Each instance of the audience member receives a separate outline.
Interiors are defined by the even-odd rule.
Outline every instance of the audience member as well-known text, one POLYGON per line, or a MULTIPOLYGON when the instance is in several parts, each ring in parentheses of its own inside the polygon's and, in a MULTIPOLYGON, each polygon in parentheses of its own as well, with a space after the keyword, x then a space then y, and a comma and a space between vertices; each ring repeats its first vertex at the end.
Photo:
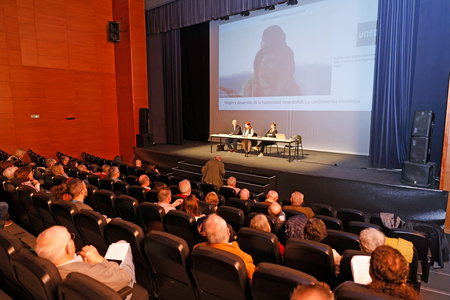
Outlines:
POLYGON ((69 189, 68 185, 66 183, 62 183, 62 184, 57 186, 53 186, 50 190, 50 192, 54 198, 55 200, 70 201, 72 200, 72 196, 69 189))
POLYGON ((79 172, 89 172, 89 171, 85 165, 84 164, 80 164, 77 168, 79 172))
POLYGON ((178 206, 183 203, 184 199, 178 199, 171 204, 171 196, 172 196, 170 188, 166 187, 161 187, 158 191, 158 202, 157 204, 164 208, 165 212, 166 213, 167 213, 171 210, 175 210, 177 206, 178 206))
POLYGON ((53 166, 57 161, 53 158, 48 158, 46 159, 45 160, 45 171, 47 172, 51 172, 51 170, 53 166))
POLYGON ((18 148, 14 150, 14 155, 9 157, 7 160, 18 166, 19 166, 25 156, 26 152, 25 150, 21 148, 18 148))
POLYGON ((151 190, 150 186, 151 182, 148 176, 146 175, 141 175, 138 180, 139 181, 139 185, 142 187, 144 187, 147 191, 151 190))
POLYGON ((103 170, 99 173, 95 173, 95 175, 97 175, 101 177, 101 179, 109 178, 109 173, 111 166, 106 164, 104 164, 101 169, 103 170))
POLYGON ((32 169, 30 166, 24 166, 17 169, 14 174, 14 179, 21 183, 22 185, 31 187, 37 192, 41 191, 40 190, 40 184, 38 180, 34 179, 32 169))
POLYGON ((372 279, 371 283, 367 285, 368 288, 374 291, 409 300, 422 299, 418 292, 406 283, 409 273, 409 269, 407 261, 399 251, 389 246, 383 245, 376 248, 371 255, 369 272, 372 279))
POLYGON ((378 247, 382 245, 386 245, 390 246, 399 251, 404 256, 408 263, 411 263, 413 258, 413 249, 414 245, 409 241, 405 240, 401 238, 390 238, 386 237, 382 232, 374 228, 366 228, 360 232, 360 246, 361 250, 366 252, 371 253, 378 247))
POLYGON ((281 205, 277 202, 274 202, 270 204, 268 208, 268 213, 269 215, 274 217, 277 221, 277 225, 279 230, 282 228, 286 221, 286 216, 282 209, 281 205))
POLYGON ((3 229, 4 229, 4 227, 10 226, 13 222, 12 220, 8 220, 8 212, 9 206, 6 202, 0 201, 0 230, 3 229))
POLYGON ((147 167, 147 172, 150 172, 155 173, 159 175, 160 174, 155 164, 151 164, 151 162, 147 167))
POLYGON ((277 192, 273 190, 271 190, 267 193, 265 201, 261 203, 263 203, 269 205, 274 202, 277 202, 279 197, 277 192))
POLYGON ((285 236, 286 240, 290 238, 304 238, 304 228, 307 222, 308 222, 308 218, 303 214, 298 214, 300 215, 295 215, 289 218, 286 222, 285 236))
POLYGON ((166 187, 168 186, 164 183, 160 182, 155 182, 154 187, 153 185, 153 190, 159 191, 161 188, 166 187))
POLYGON ((106 260, 100 255, 95 247, 90 245, 83 247, 78 256, 77 254, 73 236, 64 226, 53 226, 44 231, 37 237, 35 250, 38 256, 50 260, 58 269, 63 280, 70 272, 78 272, 91 277, 101 282, 116 291, 118 291, 128 285, 132 286, 135 277, 134 272, 134 266, 131 259, 125 259, 120 267, 116 262, 106 260))
POLYGON ((9 166, 11 167, 7 167, 3 172, 3 176, 7 177, 9 180, 13 180, 14 178, 14 174, 18 168, 19 167, 13 166, 9 166))
POLYGON ((287 206, 288 205, 283 206, 283 209, 290 209, 298 211, 303 213, 309 218, 311 218, 315 215, 311 208, 307 207, 302 207, 302 205, 304 201, 304 195, 297 191, 293 193, 292 192, 290 200, 292 204, 293 205, 287 206))
MULTIPOLYGON (((271 233, 271 228, 269 222, 264 214, 259 214, 252 218, 251 222, 250 220, 250 225, 249 227, 271 233)), ((279 246, 280 254, 283 258, 284 255, 284 247, 279 241, 279 246)))
POLYGON ((77 178, 76 178, 67 182, 67 184, 69 191, 72 196, 71 202, 75 204, 79 211, 83 209, 93 210, 92 209, 92 208, 84 203, 84 199, 88 194, 87 188, 85 183, 81 180, 77 178))
MULTIPOLYGON (((324 239, 325 239, 327 235, 327 231, 325 223, 321 220, 316 218, 312 218, 307 221, 307 222, 304 227, 304 239, 320 242, 324 239)), ((339 274, 339 268, 341 259, 341 255, 334 249, 332 249, 333 256, 334 260, 336 276, 339 274)))
POLYGON ((110 167, 109 171, 109 175, 110 177, 114 182, 121 181, 119 178, 120 176, 120 172, 118 167, 117 166, 114 166, 110 167))
POLYGON ((250 198, 250 193, 248 189, 244 188, 239 193, 239 199, 242 200, 247 201, 250 207, 253 206, 256 202, 255 200, 250 198))
POLYGON ((69 164, 69 159, 70 161, 69 157, 68 157, 64 155, 63 154, 60 158, 60 163, 64 166, 68 166, 69 164))
POLYGON ((56 176, 62 176, 66 178, 70 177, 65 173, 64 168, 64 166, 60 163, 55 163, 52 167, 51 169, 52 173, 56 176))
POLYGON ((183 198, 184 198, 188 197, 191 193, 191 185, 189 181, 190 180, 186 180, 186 179, 179 182, 179 185, 180 193, 176 195, 183 198))
POLYGON ((115 162, 113 163, 120 164, 122 163, 122 157, 119 155, 117 155, 115 156, 113 161, 115 162))
POLYGON ((142 168, 142 161, 140 159, 136 159, 134 163, 134 165, 138 168, 142 168))
POLYGON ((213 160, 209 160, 201 170, 203 175, 202 178, 202 183, 214 184, 215 185, 219 188, 223 186, 223 177, 225 174, 225 170, 223 162, 221 161, 221 157, 218 155, 216 155, 213 160))
POLYGON ((227 180, 227 184, 228 185, 224 186, 235 190, 237 196, 239 194, 240 190, 240 188, 237 188, 236 185, 236 178, 231 176, 227 180))
POLYGON ((5 161, 0 161, 0 174, 4 174, 2 173, 8 168, 13 166, 13 163, 9 161, 3 160, 5 161))
POLYGON ((235 241, 229 243, 230 233, 225 220, 216 214, 210 214, 203 223, 203 231, 205 235, 208 242, 201 243, 195 246, 202 245, 211 247, 226 251, 237 255, 242 258, 245 264, 247 271, 249 279, 251 280, 255 269, 255 265, 253 264, 253 260, 251 256, 240 249, 238 243, 235 241))
POLYGON ((300 285, 295 288, 291 295, 291 296, 290 300, 333 300, 335 299, 334 295, 330 289, 317 284, 313 284, 315 285, 300 285))
POLYGON ((180 210, 185 212, 195 217, 196 221, 200 218, 205 217, 205 215, 199 213, 199 206, 198 201, 199 201, 195 195, 188 195, 184 200, 181 205, 180 210))
POLYGON ((218 195, 214 192, 209 192, 206 196, 205 198, 205 202, 209 203, 213 205, 213 209, 215 213, 216 212, 219 202, 219 200, 218 195))

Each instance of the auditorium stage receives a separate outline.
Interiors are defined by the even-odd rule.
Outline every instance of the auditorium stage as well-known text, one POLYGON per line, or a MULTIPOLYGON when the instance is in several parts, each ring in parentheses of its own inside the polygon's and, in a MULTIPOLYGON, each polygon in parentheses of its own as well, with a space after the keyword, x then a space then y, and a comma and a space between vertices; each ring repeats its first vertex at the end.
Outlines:
POLYGON ((423 188, 404 185, 401 181, 401 170, 370 169, 367 156, 353 155, 304 150, 304 157, 299 157, 298 161, 288 162, 287 155, 283 156, 284 149, 280 147, 279 157, 273 148, 272 153, 261 157, 251 154, 247 157, 242 153, 232 153, 225 151, 216 152, 216 143, 213 144, 213 153, 210 152, 210 144, 206 142, 187 142, 181 145, 157 145, 146 148, 135 148, 135 156, 146 162, 155 163, 161 172, 169 174, 172 168, 177 166, 178 161, 186 161, 203 164, 217 154, 221 156, 227 170, 240 171, 255 174, 276 176, 276 188, 282 200, 287 199, 294 190, 298 190, 305 194, 305 200, 306 204, 314 202, 329 204, 335 208, 344 207, 363 210, 368 215, 381 211, 394 213, 405 219, 432 220, 443 224, 447 205, 448 192, 439 190, 437 182, 432 188, 423 188))

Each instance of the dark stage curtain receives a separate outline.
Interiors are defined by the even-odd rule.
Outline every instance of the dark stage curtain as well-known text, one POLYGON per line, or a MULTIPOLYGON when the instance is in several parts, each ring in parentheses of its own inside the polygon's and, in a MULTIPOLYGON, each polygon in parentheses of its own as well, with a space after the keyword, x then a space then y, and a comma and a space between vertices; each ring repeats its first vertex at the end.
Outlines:
POLYGON ((375 75, 373 104, 372 113, 369 158, 371 165, 376 168, 400 168, 408 156, 411 122, 410 114, 414 79, 414 70, 417 33, 417 25, 420 1, 400 0, 396 1, 388 0, 379 0, 379 13, 375 75))
POLYGON ((182 144, 183 140, 182 115, 181 70, 180 34, 180 30, 178 29, 162 34, 163 60, 163 71, 164 83, 165 105, 167 129, 167 144, 182 144))
POLYGON ((283 1, 277 0, 221 0, 217 1, 207 0, 185 0, 178 1, 150 10, 146 12, 147 32, 148 35, 164 32, 189 26, 209 21, 223 17, 241 13, 242 11, 259 9, 271 5, 275 5, 283 1))
POLYGON ((181 36, 182 86, 183 128, 184 140, 201 141, 207 141, 209 137, 209 105, 210 101, 209 96, 210 92, 209 85, 209 21, 198 25, 191 26, 181 29, 181 36))

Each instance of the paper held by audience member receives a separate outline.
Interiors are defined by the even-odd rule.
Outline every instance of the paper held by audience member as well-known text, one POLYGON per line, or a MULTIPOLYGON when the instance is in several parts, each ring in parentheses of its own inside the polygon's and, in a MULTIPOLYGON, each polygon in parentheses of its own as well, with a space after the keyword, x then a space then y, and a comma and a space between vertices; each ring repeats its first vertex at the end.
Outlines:
POLYGON ((355 255, 351 260, 351 266, 353 278, 355 283, 367 285, 368 284, 372 281, 369 273, 370 263, 370 256, 364 255, 355 255))
POLYGON ((130 247, 130 244, 126 242, 115 242, 117 243, 112 243, 108 248, 105 258, 109 261, 116 261, 120 266, 125 259, 125 258, 130 247))

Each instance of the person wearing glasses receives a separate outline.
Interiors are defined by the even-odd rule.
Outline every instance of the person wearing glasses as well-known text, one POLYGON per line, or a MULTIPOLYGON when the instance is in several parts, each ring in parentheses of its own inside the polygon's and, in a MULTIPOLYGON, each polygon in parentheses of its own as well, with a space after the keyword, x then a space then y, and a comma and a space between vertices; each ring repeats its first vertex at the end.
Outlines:
MULTIPOLYGON (((63 226, 52 226, 44 231, 37 237, 35 251, 38 256, 49 260, 55 265, 60 273, 62 280, 71 272, 79 272, 99 281, 116 291, 128 286, 132 287, 135 281, 134 266, 132 259, 126 259, 122 262, 121 266, 116 262, 109 261, 100 255, 95 247, 91 245, 85 245, 77 255, 74 239, 76 237, 63 226)), ((131 249, 128 256, 131 257, 131 249)))

